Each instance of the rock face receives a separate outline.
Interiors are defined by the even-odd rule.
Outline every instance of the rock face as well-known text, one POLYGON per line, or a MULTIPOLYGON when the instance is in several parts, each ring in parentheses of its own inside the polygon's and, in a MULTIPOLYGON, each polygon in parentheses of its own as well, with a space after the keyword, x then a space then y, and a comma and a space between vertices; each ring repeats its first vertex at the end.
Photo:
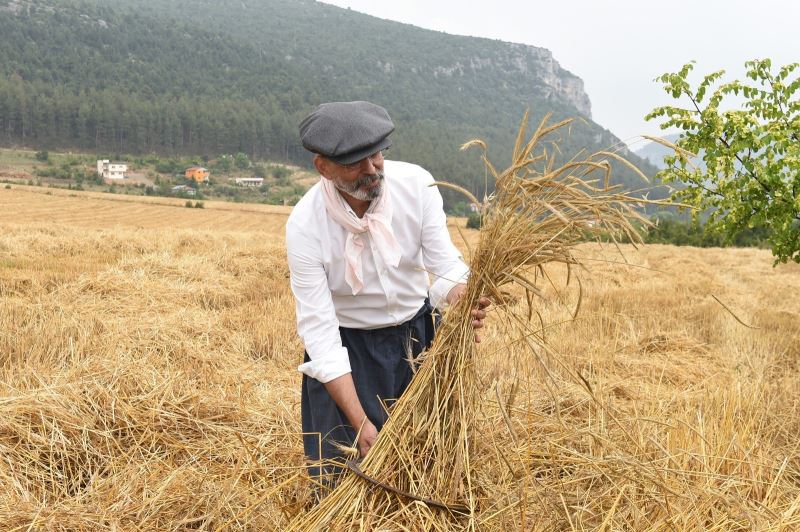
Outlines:
POLYGON ((562 98, 571 104, 587 117, 591 118, 591 103, 588 95, 585 91, 582 79, 563 68, 553 57, 552 52, 546 49, 526 46, 529 53, 538 60, 539 68, 538 73, 546 85, 552 88, 555 95, 562 98))
MULTIPOLYGON (((554 58, 552 52, 547 49, 523 44, 492 41, 477 38, 476 41, 484 41, 487 45, 481 53, 467 57, 458 57, 455 61, 437 65, 432 70, 433 77, 467 77, 472 73, 478 71, 492 72, 501 79, 522 78, 530 85, 530 89, 539 96, 549 100, 562 101, 574 107, 587 118, 591 118, 591 102, 585 91, 582 79, 563 68, 554 58)), ((392 68, 392 64, 381 65, 382 69, 392 68)), ((412 72, 417 72, 417 68, 412 68, 412 72)))
POLYGON ((528 45, 508 43, 511 54, 512 63, 524 74, 533 74, 540 78, 542 82, 550 91, 544 90, 545 96, 564 100, 576 108, 587 117, 591 118, 591 105, 590 100, 584 89, 584 85, 582 79, 563 68, 553 57, 552 52, 547 49, 528 45))

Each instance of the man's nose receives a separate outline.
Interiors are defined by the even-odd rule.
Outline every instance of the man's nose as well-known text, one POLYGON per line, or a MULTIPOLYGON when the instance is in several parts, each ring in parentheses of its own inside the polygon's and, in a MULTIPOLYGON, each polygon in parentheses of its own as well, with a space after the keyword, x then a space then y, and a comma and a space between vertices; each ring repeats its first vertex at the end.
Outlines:
POLYGON ((362 161, 362 168, 364 168, 363 164, 366 163, 366 171, 371 174, 372 174, 376 173, 377 169, 374 162, 373 162, 371 157, 365 157, 362 161))

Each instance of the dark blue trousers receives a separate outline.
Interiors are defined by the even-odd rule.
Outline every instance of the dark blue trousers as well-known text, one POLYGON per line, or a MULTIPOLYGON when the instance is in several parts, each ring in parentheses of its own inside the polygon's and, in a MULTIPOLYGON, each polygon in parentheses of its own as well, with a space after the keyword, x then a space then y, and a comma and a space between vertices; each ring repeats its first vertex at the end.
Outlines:
MULTIPOLYGON (((388 418, 386 410, 405 390, 411 381, 413 373, 410 362, 433 343, 435 316, 427 299, 424 305, 413 318, 402 325, 370 330, 364 330, 339 327, 343 345, 347 348, 356 392, 367 416, 379 431, 388 418)), ((301 411, 304 449, 306 457, 311 463, 309 472, 312 477, 324 475, 327 479, 321 479, 324 484, 334 484, 340 468, 335 464, 343 462, 343 456, 336 444, 353 447, 357 430, 349 425, 346 417, 320 382, 305 375, 302 380, 301 411), (319 462, 322 458, 325 462, 321 471, 319 462)), ((305 362, 310 360, 305 352, 305 362)))

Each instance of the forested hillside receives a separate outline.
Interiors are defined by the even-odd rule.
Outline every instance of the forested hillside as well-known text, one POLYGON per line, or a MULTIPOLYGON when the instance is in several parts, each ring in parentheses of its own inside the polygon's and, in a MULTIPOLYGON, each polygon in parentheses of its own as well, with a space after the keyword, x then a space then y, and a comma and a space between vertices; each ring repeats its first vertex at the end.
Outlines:
MULTIPOLYGON (((71 148, 123 153, 195 154, 213 157, 221 153, 245 152, 251 156, 308 164, 309 158, 297 141, 297 123, 321 101, 367 99, 385 105, 397 124, 391 156, 423 163, 439 178, 463 184, 481 194, 485 177, 476 153, 460 154, 457 146, 474 137, 485 138, 499 167, 506 164, 519 120, 528 107, 535 123, 549 111, 557 118, 579 117, 560 149, 566 158, 583 149, 591 151, 620 145, 617 138, 590 120, 590 105, 579 78, 561 68, 546 49, 484 39, 454 36, 380 19, 309 0, 261 0, 257 2, 218 0, 0 0, 0 142, 40 148, 71 148)), ((624 168, 616 175, 634 189, 645 185, 624 168)), ((630 158, 651 176, 656 170, 630 153, 630 158)))

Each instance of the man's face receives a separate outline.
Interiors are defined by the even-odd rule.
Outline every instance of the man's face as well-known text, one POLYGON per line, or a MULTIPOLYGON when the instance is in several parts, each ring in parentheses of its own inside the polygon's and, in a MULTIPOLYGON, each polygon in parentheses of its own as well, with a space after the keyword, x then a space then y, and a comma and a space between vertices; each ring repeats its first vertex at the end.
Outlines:
POLYGON ((333 164, 336 171, 331 173, 330 177, 337 189, 358 200, 365 201, 370 201, 380 196, 384 180, 384 160, 381 151, 350 165, 333 164))

